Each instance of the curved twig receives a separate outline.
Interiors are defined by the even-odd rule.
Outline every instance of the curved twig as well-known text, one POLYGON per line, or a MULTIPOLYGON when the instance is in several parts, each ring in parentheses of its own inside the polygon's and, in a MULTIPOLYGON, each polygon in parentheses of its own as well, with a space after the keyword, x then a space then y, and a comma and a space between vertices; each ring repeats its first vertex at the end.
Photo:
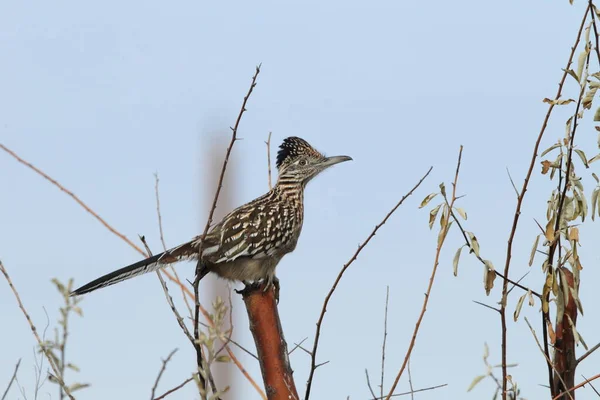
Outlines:
POLYGON ((362 244, 358 248, 354 254, 346 264, 341 269, 325 299, 323 305, 317 324, 314 343, 311 355, 311 367, 307 383, 307 387, 305 396, 305 400, 309 399, 314 374, 317 367, 316 358, 322 325, 327 310, 327 306, 341 279, 348 267, 353 263, 364 248, 376 234, 380 227, 384 225, 391 216, 405 200, 408 197, 416 190, 432 171, 433 167, 430 167, 423 177, 418 182, 407 194, 403 196, 400 200, 388 213, 378 225, 376 225, 372 232, 362 244))

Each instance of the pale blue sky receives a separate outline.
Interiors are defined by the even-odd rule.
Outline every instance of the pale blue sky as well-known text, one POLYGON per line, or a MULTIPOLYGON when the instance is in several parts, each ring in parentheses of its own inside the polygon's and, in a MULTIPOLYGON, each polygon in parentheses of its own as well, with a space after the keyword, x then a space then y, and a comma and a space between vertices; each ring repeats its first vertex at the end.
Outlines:
MULTIPOLYGON (((348 271, 327 311, 318 362, 331 361, 316 372, 312 399, 369 399, 364 368, 378 381, 386 284, 391 286, 386 388, 401 365, 421 304, 433 261, 436 237, 427 227, 428 211, 416 209, 421 199, 453 176, 459 144, 465 145, 459 192, 468 195, 460 202, 470 215, 466 227, 477 234, 484 256, 501 267, 516 199, 505 170, 507 166, 520 187, 545 110, 544 97, 553 97, 585 5, 535 0, 526 2, 438 1, 170 2, 101 2, 1 3, 0 8, 0 141, 63 183, 130 238, 145 234, 154 248, 159 248, 154 199, 154 171, 161 177, 163 219, 167 243, 174 246, 201 232, 214 186, 206 187, 205 160, 215 131, 228 135, 257 63, 264 66, 240 128, 232 162, 237 206, 267 190, 264 140, 272 130, 274 145, 287 136, 301 136, 328 155, 347 154, 354 158, 317 178, 307 187, 305 227, 296 251, 284 259, 277 270, 282 286, 280 313, 288 342, 311 341, 322 302, 338 271, 392 205, 433 165, 433 174, 379 233, 348 271)), ((54 320, 60 299, 49 279, 75 277, 77 285, 138 259, 138 254, 110 233, 61 192, 6 155, 0 153, 0 254, 38 327, 45 326, 44 306, 54 320)), ((162 359, 175 347, 181 348, 162 380, 159 393, 181 382, 193 369, 194 355, 173 317, 155 276, 149 275, 85 296, 84 318, 72 320, 69 357, 83 372, 66 376, 67 381, 91 382, 93 386, 79 394, 78 399, 147 398, 162 359)), ((485 298, 481 265, 464 251, 457 279, 452 276, 452 257, 461 240, 457 230, 450 235, 412 360, 413 385, 417 388, 446 383, 449 387, 416 395, 417 399, 490 398, 494 387, 488 380, 467 395, 466 390, 474 376, 485 372, 481 357, 485 341, 490 345, 491 362, 500 363, 499 317, 471 300, 495 304, 500 290, 485 298)), ((24 357, 19 379, 31 395, 34 340, 6 285, 0 282, 0 312, 3 317, 0 387, 4 387, 18 358, 24 357)), ((541 290, 540 265, 526 267, 536 228, 533 218, 544 221, 545 204, 553 185, 536 168, 515 242, 512 278, 531 272, 523 283, 541 290)), ((546 392, 546 366, 524 321, 509 321, 509 362, 520 364, 511 373, 528 399, 541 398, 546 392)), ((587 224, 582 228, 583 262, 581 296, 586 313, 579 321, 580 332, 591 346, 600 340, 600 312, 593 283, 600 279, 597 254, 590 251, 599 234, 597 225, 587 224)), ((236 294, 233 302, 239 321, 233 338, 253 348, 241 299, 236 294)), ((298 350, 291 358, 299 391, 303 394, 310 358, 298 350)), ((569 108, 554 115, 543 148, 562 136, 569 108)), ((597 139, 589 121, 581 126, 578 143, 592 154, 597 139)), ((579 367, 577 379, 599 373, 600 356, 596 353, 579 367)), ((259 398, 236 370, 237 399, 259 398)), ((251 374, 260 382, 259 364, 238 352, 251 374)), ((522 311, 541 331, 537 306, 522 311)), ((192 279, 193 264, 178 267, 181 276, 192 279)), ((192 385, 171 398, 195 398, 192 385)), ((593 392, 586 388, 577 398, 593 398, 593 392)), ((397 390, 408 391, 407 373, 397 390)), ((48 384, 43 389, 57 399, 55 388, 48 384)), ((511 313, 518 296, 516 290, 511 297, 511 313)), ((594 186, 585 174, 588 195, 594 186)), ((14 388, 9 398, 21 398, 14 388)))

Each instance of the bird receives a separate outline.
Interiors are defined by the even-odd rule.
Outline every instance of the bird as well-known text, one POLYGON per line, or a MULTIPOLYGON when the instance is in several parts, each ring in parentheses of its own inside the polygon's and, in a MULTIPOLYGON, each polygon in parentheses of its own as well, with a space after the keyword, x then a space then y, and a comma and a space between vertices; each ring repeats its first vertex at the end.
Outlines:
POLYGON ((304 218, 304 191, 307 183, 323 171, 336 164, 352 160, 350 156, 337 156, 327 157, 313 147, 304 139, 293 136, 284 139, 278 150, 276 162, 278 177, 276 184, 265 194, 233 210, 209 230, 205 237, 197 236, 190 241, 107 274, 84 285, 72 292, 71 296, 82 295, 164 267, 180 261, 191 260, 200 262, 199 279, 211 272, 229 281, 253 282, 266 281, 265 290, 274 282, 276 267, 283 257, 295 249, 301 232, 304 218))

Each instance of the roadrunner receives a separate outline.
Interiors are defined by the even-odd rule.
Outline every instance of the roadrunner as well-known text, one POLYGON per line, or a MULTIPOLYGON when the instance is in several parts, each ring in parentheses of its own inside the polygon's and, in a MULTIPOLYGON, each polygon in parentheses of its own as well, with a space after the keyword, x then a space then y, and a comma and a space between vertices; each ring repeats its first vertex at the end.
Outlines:
POLYGON ((183 260, 198 260, 201 254, 201 278, 211 271, 228 280, 245 282, 267 280, 269 286, 273 281, 276 267, 283 256, 295 249, 302 227, 304 210, 303 201, 305 185, 314 177, 331 166, 352 159, 347 156, 326 157, 301 138, 289 137, 284 140, 278 152, 276 164, 279 175, 276 185, 266 194, 232 211, 210 230, 204 239, 200 235, 188 242, 105 275, 73 291, 71 295, 81 295, 134 277, 149 272, 155 271, 168 265, 183 260))

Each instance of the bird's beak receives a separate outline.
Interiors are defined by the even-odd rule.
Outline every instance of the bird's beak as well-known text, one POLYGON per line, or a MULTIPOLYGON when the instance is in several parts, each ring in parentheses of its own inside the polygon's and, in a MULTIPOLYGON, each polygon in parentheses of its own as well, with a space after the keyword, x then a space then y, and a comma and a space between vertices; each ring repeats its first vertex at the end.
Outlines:
POLYGON ((332 166, 339 163, 352 160, 352 158, 348 156, 333 156, 327 158, 323 161, 322 166, 325 168, 332 166))

